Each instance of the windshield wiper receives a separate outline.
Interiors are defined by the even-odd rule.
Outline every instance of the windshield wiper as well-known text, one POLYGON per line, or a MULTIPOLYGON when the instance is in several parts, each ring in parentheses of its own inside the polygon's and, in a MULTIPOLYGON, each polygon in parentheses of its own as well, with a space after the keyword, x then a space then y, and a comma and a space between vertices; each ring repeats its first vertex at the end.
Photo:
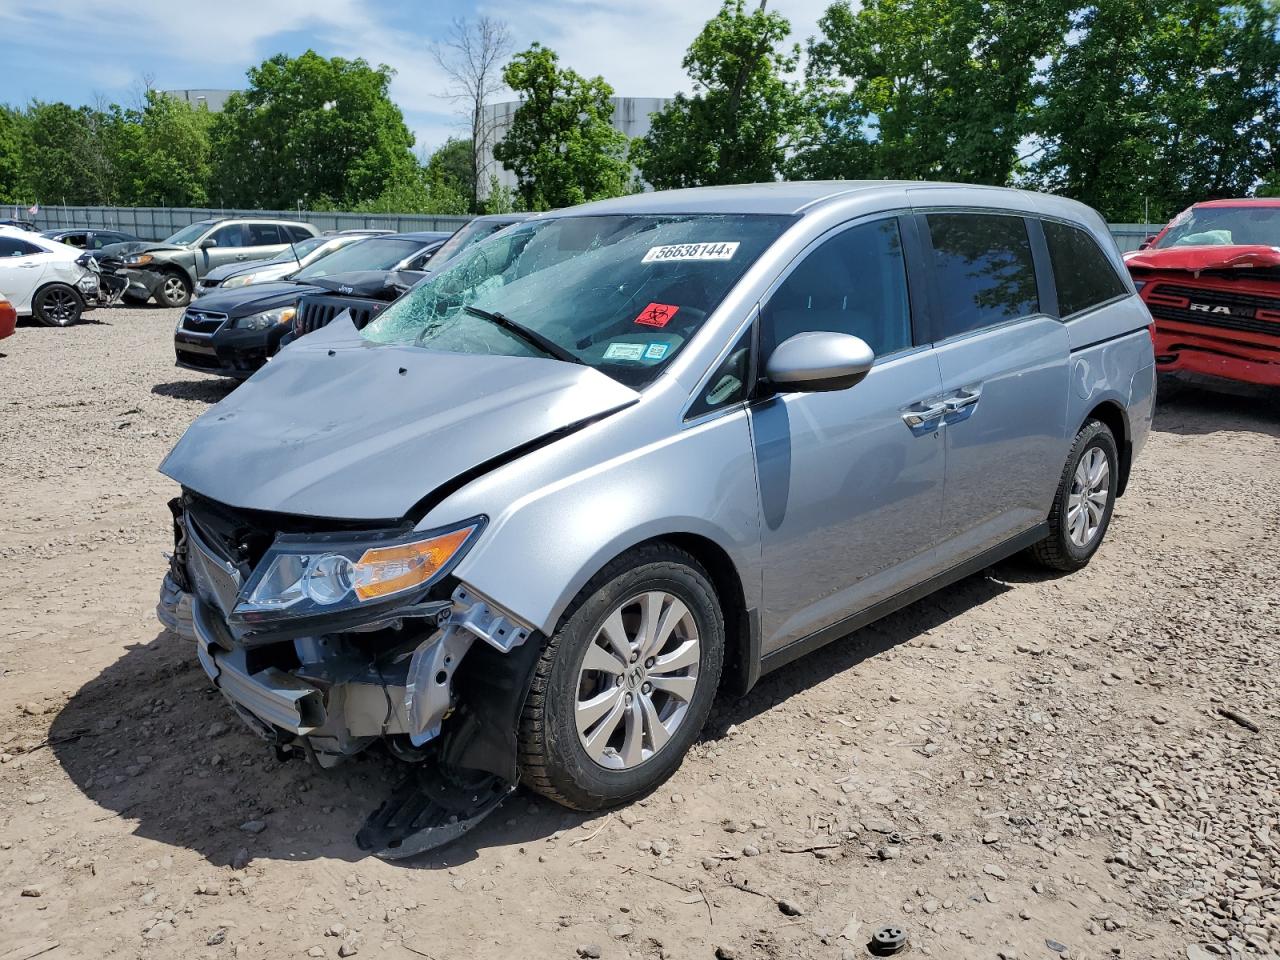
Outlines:
POLYGON ((515 334, 522 339, 551 356, 562 361, 578 364, 584 363, 581 359, 563 347, 536 331, 524 326, 499 312, 491 312, 466 304, 462 309, 470 314, 487 320, 515 334))

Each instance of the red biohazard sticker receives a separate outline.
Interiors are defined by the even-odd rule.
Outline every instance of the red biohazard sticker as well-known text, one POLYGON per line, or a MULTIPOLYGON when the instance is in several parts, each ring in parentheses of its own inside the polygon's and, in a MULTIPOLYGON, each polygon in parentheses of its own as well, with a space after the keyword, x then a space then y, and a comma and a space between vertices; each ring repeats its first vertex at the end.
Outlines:
POLYGON ((650 302, 635 319, 635 324, 658 328, 665 327, 678 311, 679 307, 673 305, 650 302))

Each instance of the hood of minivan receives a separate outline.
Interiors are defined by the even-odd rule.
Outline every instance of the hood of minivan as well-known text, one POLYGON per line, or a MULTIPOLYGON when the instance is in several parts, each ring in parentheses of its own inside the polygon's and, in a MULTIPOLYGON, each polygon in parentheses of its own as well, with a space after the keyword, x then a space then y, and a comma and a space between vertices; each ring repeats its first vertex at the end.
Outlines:
POLYGON ((442 353, 407 345, 378 345, 363 340, 345 315, 320 331, 291 345, 227 397, 194 422, 160 466, 161 473, 208 498, 233 507, 333 519, 397 520, 443 484, 518 448, 632 404, 640 395, 592 368, 550 359, 442 353))
POLYGON ((1150 248, 1127 256, 1125 261, 1128 266, 1157 270, 1172 270, 1195 271, 1280 266, 1280 247, 1261 245, 1189 245, 1164 248, 1150 248))
POLYGON ((284 281, 271 281, 223 290, 216 288, 198 298, 195 303, 200 311, 226 314, 231 317, 236 318, 290 304, 306 294, 316 292, 318 288, 307 284, 284 281))

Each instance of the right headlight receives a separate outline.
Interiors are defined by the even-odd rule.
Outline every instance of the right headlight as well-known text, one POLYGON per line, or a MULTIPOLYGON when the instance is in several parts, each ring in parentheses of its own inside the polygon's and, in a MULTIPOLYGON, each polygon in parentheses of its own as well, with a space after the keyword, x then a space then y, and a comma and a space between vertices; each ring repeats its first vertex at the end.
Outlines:
POLYGON ((249 624, 343 612, 409 600, 444 575, 462 556, 484 524, 481 517, 451 529, 414 533, 394 539, 383 536, 348 537, 280 535, 246 584, 230 619, 249 624))
POLYGON ((255 281, 256 274, 252 273, 248 273, 231 277, 222 282, 221 286, 225 289, 238 287, 250 284, 255 281))
POLYGON ((143 266, 151 263, 154 258, 151 254, 136 254, 129 256, 123 260, 123 264, 130 267, 137 266, 143 266))
POLYGON ((290 306, 272 309, 240 318, 235 324, 236 329, 263 330, 291 322, 296 313, 295 305, 290 306))

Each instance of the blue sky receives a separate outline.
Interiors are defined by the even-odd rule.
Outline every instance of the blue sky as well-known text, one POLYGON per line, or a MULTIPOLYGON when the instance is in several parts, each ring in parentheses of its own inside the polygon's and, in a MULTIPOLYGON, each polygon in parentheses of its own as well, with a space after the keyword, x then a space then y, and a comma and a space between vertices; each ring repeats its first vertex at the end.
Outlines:
MULTIPOLYGON (((484 13, 507 21, 518 50, 536 40, 557 51, 565 64, 587 75, 602 74, 622 96, 664 96, 689 85, 679 63, 690 41, 719 6, 718 0, 452 0, 446 3, 429 0, 193 0, 161 3, 104 3, 100 0, 0 0, 0 102, 20 104, 32 99, 133 104, 145 75, 160 89, 243 87, 246 68, 277 52, 299 53, 310 47, 327 56, 364 57, 372 63, 387 63, 398 72, 391 91, 421 147, 432 148, 463 128, 454 105, 444 96, 446 84, 430 54, 431 44, 443 36, 452 17, 484 13)), ((796 39, 808 37, 828 0, 771 0, 769 7, 790 17, 796 39)))

